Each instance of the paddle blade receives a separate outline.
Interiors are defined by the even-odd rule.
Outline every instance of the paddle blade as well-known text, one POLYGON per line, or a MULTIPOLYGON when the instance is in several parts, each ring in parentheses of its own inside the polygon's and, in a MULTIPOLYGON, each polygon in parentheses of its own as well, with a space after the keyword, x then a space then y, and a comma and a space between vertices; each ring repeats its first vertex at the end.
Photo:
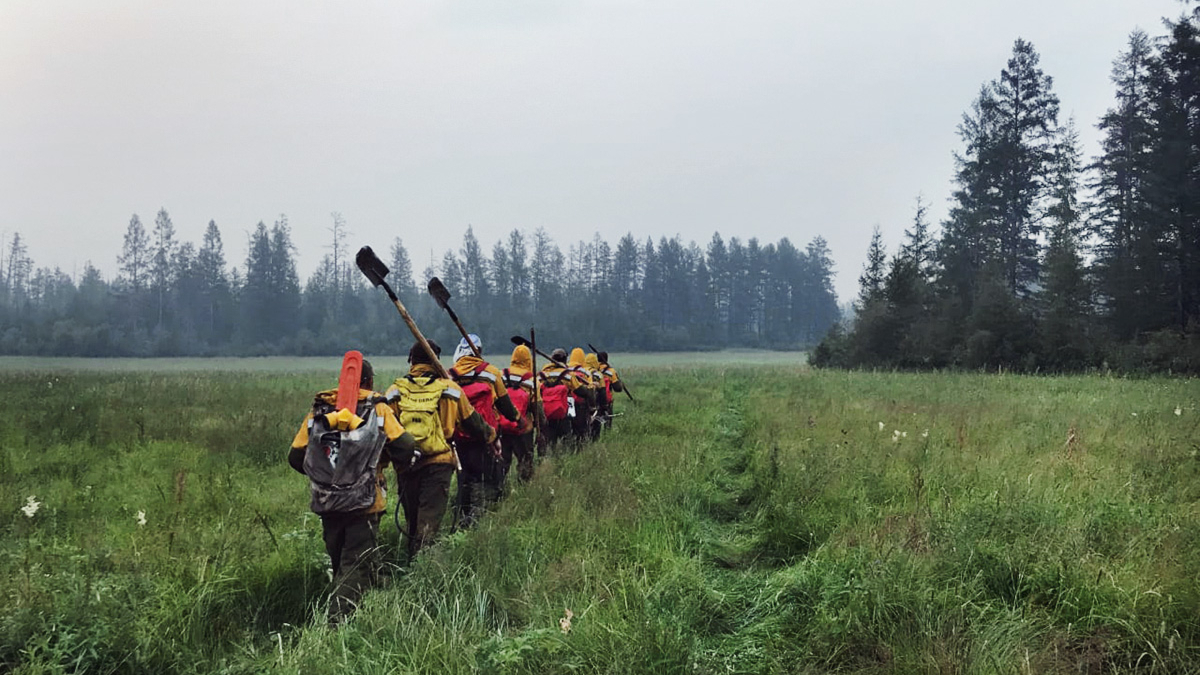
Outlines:
POLYGON ((427 289, 430 294, 435 300, 440 308, 447 309, 447 303, 451 296, 449 291, 440 280, 438 277, 434 276, 428 282, 427 289))
POLYGON ((361 381, 363 356, 359 351, 353 350, 345 353, 339 378, 336 405, 336 410, 346 409, 354 413, 357 408, 358 397, 361 381))
POLYGON ((527 339, 519 335, 515 335, 510 338, 510 341, 515 345, 520 345, 532 348, 532 343, 527 339))
POLYGON ((379 259, 373 251, 370 246, 364 246, 357 253, 355 259, 356 264, 360 270, 373 285, 377 287, 384 283, 384 277, 386 277, 389 271, 385 264, 379 259))

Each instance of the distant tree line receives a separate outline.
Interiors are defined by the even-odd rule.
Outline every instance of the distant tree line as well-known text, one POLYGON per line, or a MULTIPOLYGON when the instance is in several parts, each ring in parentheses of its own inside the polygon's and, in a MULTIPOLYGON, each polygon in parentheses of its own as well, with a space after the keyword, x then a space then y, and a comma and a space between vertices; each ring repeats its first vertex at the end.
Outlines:
POLYGON ((1070 371, 1100 367, 1200 373, 1200 29, 1194 16, 1167 23, 1168 33, 1156 39, 1135 31, 1111 70, 1116 102, 1097 124, 1104 135, 1100 154, 1085 164, 1072 121, 1059 122, 1059 101, 1032 45, 1019 39, 999 77, 984 86, 957 130, 964 146, 957 154, 952 207, 937 236, 931 230, 925 206, 919 199, 911 225, 890 258, 878 228, 869 245, 853 321, 837 325, 812 354, 814 364, 855 367, 941 368, 954 367, 1070 371))
POLYGON ((832 285, 833 265, 826 242, 818 236, 801 250, 785 238, 773 244, 714 235, 705 249, 676 237, 639 241, 628 233, 613 245, 598 235, 562 251, 543 228, 529 234, 516 229, 486 253, 469 226, 458 250, 451 250, 418 277, 402 239, 351 242, 344 220, 335 212, 328 240, 304 242, 304 255, 323 255, 317 269, 303 284, 296 270, 297 246, 284 215, 269 227, 261 221, 250 234, 244 263, 230 268, 218 224, 210 221, 199 245, 178 241, 170 215, 163 208, 148 229, 135 214, 127 225, 115 279, 106 280, 90 262, 77 281, 57 268, 35 268, 19 233, 0 252, 0 353, 26 355, 121 356, 336 354, 351 347, 384 354, 403 354, 412 341, 385 295, 367 283, 352 261, 359 243, 371 243, 392 271, 388 279, 427 334, 448 346, 458 342, 457 331, 425 291, 425 280, 437 274, 454 295, 450 302, 470 330, 485 337, 485 351, 498 355, 512 349, 506 338, 536 325, 539 342, 562 346, 592 344, 611 350, 713 349, 732 346, 796 349, 814 344, 840 316, 832 285))

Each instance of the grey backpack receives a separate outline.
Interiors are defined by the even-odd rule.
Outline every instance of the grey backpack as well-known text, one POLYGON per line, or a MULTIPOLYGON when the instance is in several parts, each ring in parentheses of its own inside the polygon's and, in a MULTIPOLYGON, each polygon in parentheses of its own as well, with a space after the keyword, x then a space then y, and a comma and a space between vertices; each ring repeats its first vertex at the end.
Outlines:
POLYGON ((386 441, 382 418, 375 410, 376 400, 369 399, 359 402, 357 415, 365 421, 357 428, 349 431, 331 429, 324 414, 332 411, 332 406, 318 406, 313 412, 309 430, 309 440, 304 459, 304 470, 310 481, 312 511, 317 514, 346 513, 365 510, 375 504, 377 471, 381 453, 386 441))

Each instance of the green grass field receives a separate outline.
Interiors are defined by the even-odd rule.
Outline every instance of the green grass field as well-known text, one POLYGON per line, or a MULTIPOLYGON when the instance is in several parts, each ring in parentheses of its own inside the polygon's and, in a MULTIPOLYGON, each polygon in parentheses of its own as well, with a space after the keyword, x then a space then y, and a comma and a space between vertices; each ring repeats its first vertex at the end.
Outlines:
MULTIPOLYGON (((755 354, 630 357, 625 371, 639 402, 619 399, 617 428, 580 454, 542 463, 533 483, 517 490, 477 529, 449 537, 407 569, 395 569, 348 625, 332 633, 319 617, 328 582, 318 520, 306 511, 308 486, 285 463, 286 448, 315 390, 332 385, 337 359, 264 364, 265 360, 107 365, 0 361, 0 379, 13 402, 0 429, 0 672, 587 673, 1001 673, 1200 672, 1200 382, 1192 380, 810 371, 798 358, 755 354)), ((376 363, 381 379, 398 373, 398 361, 376 363)))

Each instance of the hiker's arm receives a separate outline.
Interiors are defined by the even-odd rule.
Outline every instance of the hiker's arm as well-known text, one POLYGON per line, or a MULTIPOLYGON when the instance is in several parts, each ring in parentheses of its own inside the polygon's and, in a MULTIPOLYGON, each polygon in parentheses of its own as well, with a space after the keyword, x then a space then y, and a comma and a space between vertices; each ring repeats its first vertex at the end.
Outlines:
POLYGON ((496 437, 496 430, 488 424, 477 411, 472 411, 468 417, 460 421, 461 428, 468 434, 476 439, 490 444, 496 437))
POLYGON ((389 457, 398 470, 412 462, 415 453, 417 449, 415 437, 410 433, 405 431, 398 437, 389 441, 385 446, 389 457))
POLYGON ((496 399, 495 406, 498 412, 510 421, 517 422, 520 416, 512 401, 510 396, 506 393, 504 396, 496 399))
POLYGON ((288 463, 294 470, 302 474, 305 473, 303 467, 305 453, 309 440, 308 427, 311 417, 311 413, 306 416, 293 440, 288 456, 288 463))
POLYGON ((292 446, 288 455, 288 463, 294 470, 302 474, 306 474, 303 467, 306 447, 296 447, 292 446))

